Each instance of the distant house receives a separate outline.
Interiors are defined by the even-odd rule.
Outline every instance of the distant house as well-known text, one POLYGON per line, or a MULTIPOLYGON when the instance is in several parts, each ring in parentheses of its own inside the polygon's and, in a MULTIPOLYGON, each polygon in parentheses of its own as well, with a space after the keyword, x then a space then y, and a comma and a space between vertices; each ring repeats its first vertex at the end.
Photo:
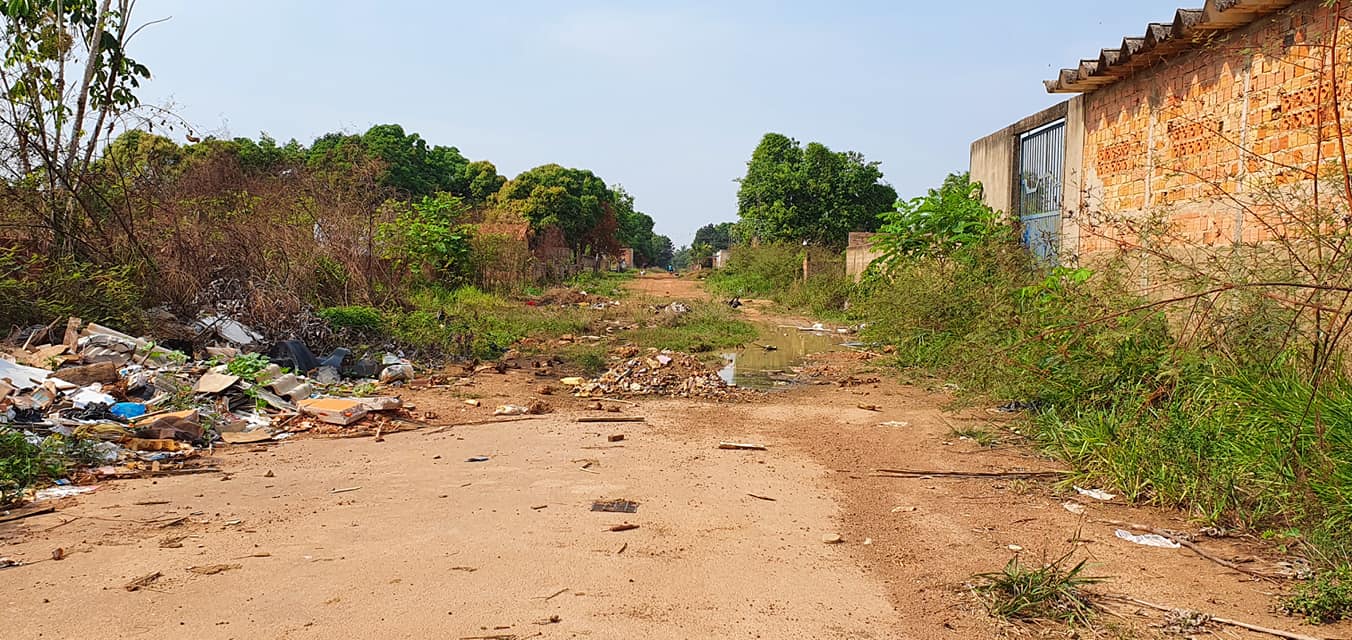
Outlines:
POLYGON ((1201 245, 1260 242, 1271 238, 1275 228, 1255 203, 1256 194, 1270 184, 1297 187, 1339 152, 1339 139, 1352 132, 1352 113, 1334 111, 1335 85, 1342 96, 1352 98, 1352 35, 1319 0, 1208 0, 1201 9, 1179 9, 1170 22, 1148 24, 1142 36, 1130 36, 1064 70, 1044 84, 1049 92, 1078 95, 972 143, 971 177, 983 183, 986 203, 1018 221, 1026 244, 1040 255, 1073 259, 1129 245, 1136 240, 1105 219, 1135 219, 1152 213, 1164 216, 1177 242, 1201 245), (1337 51, 1329 52, 1334 27, 1343 29, 1337 51))
POLYGON ((713 254, 712 259, 713 257, 712 267, 716 269, 721 269, 726 267, 730 258, 731 254, 730 250, 726 249, 722 249, 713 254))

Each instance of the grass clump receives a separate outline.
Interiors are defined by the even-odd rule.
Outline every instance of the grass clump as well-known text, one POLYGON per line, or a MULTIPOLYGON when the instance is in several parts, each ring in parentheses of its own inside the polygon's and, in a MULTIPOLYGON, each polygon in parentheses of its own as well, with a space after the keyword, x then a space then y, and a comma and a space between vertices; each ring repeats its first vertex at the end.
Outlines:
POLYGON ((1332 623, 1352 619, 1352 567, 1344 565, 1318 573, 1313 580, 1297 587, 1296 591, 1282 602, 1282 610, 1288 614, 1302 616, 1311 624, 1332 623))
POLYGON ((983 427, 956 427, 949 432, 951 436, 957 438, 964 438, 972 441, 982 447, 991 448, 1000 445, 1000 435, 993 431, 983 427))
POLYGON ((1104 581, 1102 577, 1084 576, 1087 561, 1082 560, 1067 569, 1070 558, 1068 554, 1052 562, 1036 567, 1025 565, 1018 556, 1011 559, 1001 571, 976 575, 980 581, 975 590, 992 615, 1008 620, 1027 621, 1050 621, 1087 626, 1098 610, 1084 590, 1086 586, 1104 581))
POLYGON ((385 329, 385 319, 380 310, 373 307, 357 305, 324 308, 318 315, 326 321, 335 330, 348 330, 367 335, 377 335, 385 329))

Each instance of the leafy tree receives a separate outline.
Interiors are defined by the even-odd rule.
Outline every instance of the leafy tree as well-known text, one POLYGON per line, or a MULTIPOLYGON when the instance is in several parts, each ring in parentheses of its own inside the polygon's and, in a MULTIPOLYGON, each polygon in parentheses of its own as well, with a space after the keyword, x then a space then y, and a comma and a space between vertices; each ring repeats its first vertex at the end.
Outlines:
POLYGON ((547 164, 526 171, 504 184, 494 197, 496 203, 520 214, 530 222, 533 231, 538 232, 550 226, 558 226, 570 247, 576 250, 591 249, 586 241, 595 239, 591 233, 602 221, 613 201, 613 194, 601 179, 588 170, 568 168, 555 164, 547 164))
POLYGON ((739 215, 750 233, 766 241, 805 241, 830 246, 843 246, 850 231, 872 231, 879 225, 878 214, 891 208, 897 197, 894 189, 883 182, 879 162, 870 162, 857 152, 836 152, 819 143, 810 143, 804 148, 797 141, 780 134, 765 134, 753 154, 738 192, 739 215))
POLYGON ((458 284, 466 276, 470 263, 472 226, 462 223, 469 207, 460 199, 448 193, 440 193, 414 202, 388 201, 385 206, 394 212, 394 221, 381 224, 378 237, 386 258, 394 260, 400 267, 420 272, 436 280, 458 284))
POLYGON ((106 257, 111 246, 91 237, 110 216, 123 231, 134 228, 127 215, 91 184, 91 166, 110 128, 140 105, 135 92, 141 80, 151 77, 148 69, 127 55, 125 46, 129 37, 133 0, 13 0, 0 3, 0 89, 6 101, 6 116, 0 119, 0 162, 10 180, 22 180, 37 188, 38 198, 21 198, 18 205, 28 210, 50 235, 52 254, 62 257, 80 255, 106 257))
POLYGON ((737 223, 725 222, 717 224, 708 224, 698 229, 694 237, 694 244, 706 244, 712 247, 715 251, 727 249, 733 244, 733 230, 737 223))
POLYGON ((930 189, 926 195, 898 203, 896 210, 881 214, 882 224, 879 235, 875 237, 875 246, 882 252, 884 264, 894 265, 906 259, 932 255, 944 255, 960 247, 972 245, 1001 234, 1009 233, 1009 225, 1002 224, 997 213, 981 201, 981 184, 971 181, 968 172, 949 174, 938 189, 930 189))

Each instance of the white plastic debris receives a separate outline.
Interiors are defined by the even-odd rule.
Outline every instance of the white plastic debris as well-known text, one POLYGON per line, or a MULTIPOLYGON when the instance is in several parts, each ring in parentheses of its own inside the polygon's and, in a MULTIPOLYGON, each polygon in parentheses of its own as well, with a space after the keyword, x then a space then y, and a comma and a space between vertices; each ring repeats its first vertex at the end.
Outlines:
POLYGON ((883 427, 900 428, 909 427, 910 423, 906 421, 887 421, 879 424, 879 426, 883 427))
POLYGON ((74 407, 78 409, 83 409, 92 404, 101 404, 110 406, 116 403, 116 399, 112 396, 102 392, 102 385, 99 383, 95 383, 82 388, 70 395, 70 399, 74 407))
POLYGON ((1115 533, 1116 537, 1141 545, 1163 548, 1176 549, 1182 546, 1165 537, 1155 534, 1145 534, 1141 535, 1133 534, 1125 530, 1117 529, 1115 533))
POLYGON ((53 373, 49 370, 22 365, 0 358, 0 380, 8 380, 13 387, 21 391, 31 389, 40 385, 53 373))
POLYGON ((1087 511, 1084 505, 1071 501, 1067 501, 1062 504, 1063 508, 1067 511, 1077 515, 1082 515, 1087 511))
POLYGON ((55 486, 46 488, 39 490, 35 493, 34 501, 38 502, 75 496, 90 493, 98 489, 98 485, 79 486, 71 485, 55 486))
POLYGON ((1078 486, 1073 487, 1079 494, 1098 500, 1105 501, 1109 501, 1114 499, 1117 496, 1100 489, 1085 489, 1078 486))
POLYGON ((494 411, 494 415, 503 416, 525 415, 529 412, 529 408, 518 405, 512 405, 511 404, 498 406, 494 411))
POLYGON ((229 342, 241 346, 249 346, 263 341, 263 337, 246 326, 232 319, 212 314, 214 315, 205 315, 198 319, 196 326, 200 331, 212 330, 219 336, 229 342))

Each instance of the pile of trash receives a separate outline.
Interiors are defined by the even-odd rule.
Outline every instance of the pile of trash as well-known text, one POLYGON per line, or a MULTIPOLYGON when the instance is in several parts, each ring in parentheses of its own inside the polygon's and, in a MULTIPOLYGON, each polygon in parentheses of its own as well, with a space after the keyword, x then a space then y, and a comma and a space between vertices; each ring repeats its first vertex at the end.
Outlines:
POLYGON ((574 388, 574 396, 587 397, 657 395, 710 398, 726 397, 736 392, 736 388, 730 385, 697 358, 691 355, 665 350, 649 349, 645 355, 632 348, 617 351, 620 362, 595 379, 565 378, 560 382, 574 388))
POLYGON ((413 380, 412 364, 390 353, 380 358, 352 358, 349 350, 340 348, 321 361, 300 341, 282 341, 265 353, 248 350, 261 347, 259 337, 247 327, 226 318, 211 318, 201 330, 216 332, 200 360, 145 339, 71 317, 62 335, 55 331, 56 323, 31 333, 23 345, 0 354, 0 431, 17 431, 36 446, 50 439, 90 443, 98 459, 78 462, 96 465, 94 476, 115 477, 147 466, 175 465, 218 443, 241 444, 284 439, 303 431, 350 427, 360 422, 394 419, 407 410, 397 396, 353 397, 353 391, 370 396, 383 385, 413 380))

